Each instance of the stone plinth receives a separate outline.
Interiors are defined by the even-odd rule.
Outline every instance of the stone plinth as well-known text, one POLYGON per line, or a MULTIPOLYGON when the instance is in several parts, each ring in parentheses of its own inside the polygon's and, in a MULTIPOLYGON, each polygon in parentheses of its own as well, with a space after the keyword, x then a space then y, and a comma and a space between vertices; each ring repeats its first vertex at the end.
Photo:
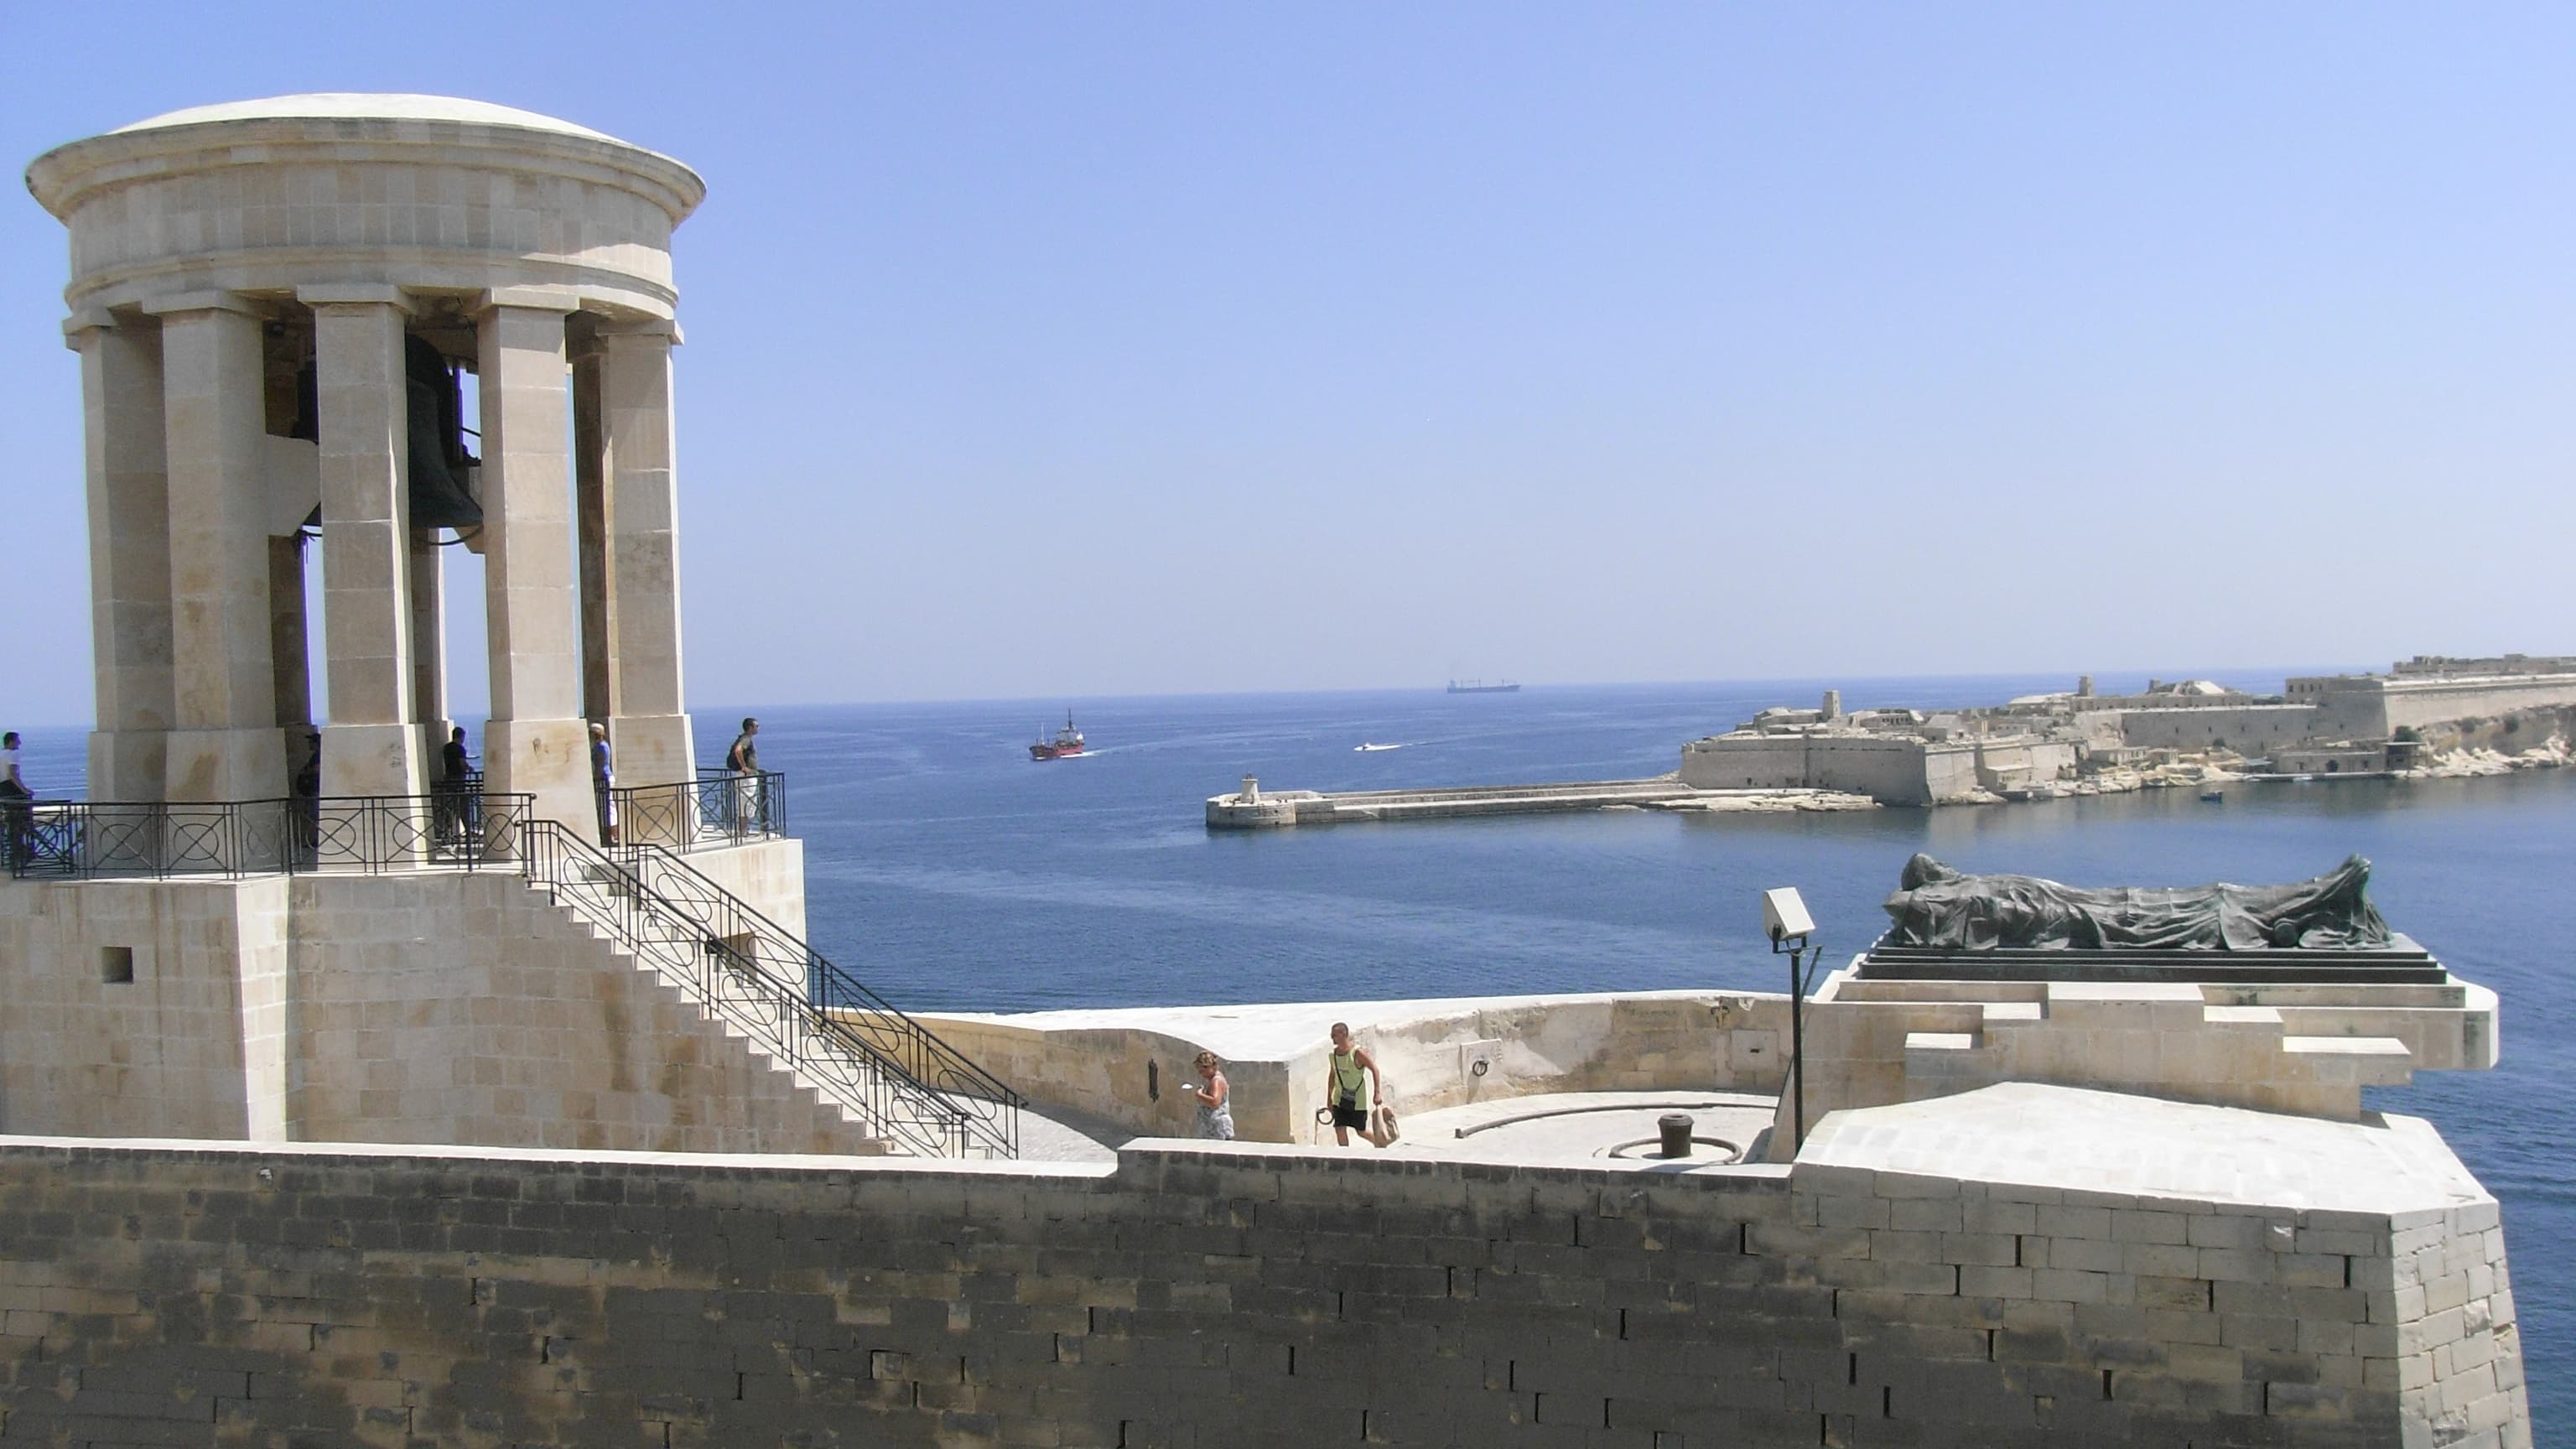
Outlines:
MULTIPOLYGON (((2498 1060, 2496 994, 2431 967, 2436 981, 2090 981, 1869 979, 1858 960, 1820 985, 1805 1011, 1806 1120, 1811 1128, 1832 1111, 1918 1101, 2009 1081, 2042 1082, 2349 1121, 2360 1118, 2363 1086, 2403 1084, 2417 1069, 2484 1070, 2498 1060)), ((1774 1161, 1792 1153, 1792 1102, 1785 1097, 1771 1148, 1774 1161)), ((2225 961, 2229 953, 2170 951, 2175 963, 2225 961)), ((2059 952, 2062 959, 2103 953, 2059 952)))

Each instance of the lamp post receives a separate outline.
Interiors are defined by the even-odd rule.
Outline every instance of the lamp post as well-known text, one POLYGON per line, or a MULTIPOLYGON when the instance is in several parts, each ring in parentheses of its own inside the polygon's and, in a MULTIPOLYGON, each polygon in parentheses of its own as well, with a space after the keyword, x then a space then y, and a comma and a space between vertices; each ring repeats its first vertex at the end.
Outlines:
POLYGON ((1791 1079, 1793 1114, 1793 1153, 1804 1144, 1803 1000, 1814 963, 1822 957, 1811 941, 1814 924, 1797 889, 1783 887, 1763 892, 1764 927, 1774 955, 1789 955, 1792 1035, 1791 1079))

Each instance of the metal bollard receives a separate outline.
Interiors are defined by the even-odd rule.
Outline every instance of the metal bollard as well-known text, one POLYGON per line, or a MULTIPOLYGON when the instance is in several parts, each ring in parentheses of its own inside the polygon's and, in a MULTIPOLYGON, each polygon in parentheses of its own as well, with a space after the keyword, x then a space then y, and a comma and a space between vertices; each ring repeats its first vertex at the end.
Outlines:
POLYGON ((1694 1118, 1687 1113, 1668 1113, 1659 1118, 1662 1156, 1668 1159, 1686 1158, 1692 1154, 1694 1118))

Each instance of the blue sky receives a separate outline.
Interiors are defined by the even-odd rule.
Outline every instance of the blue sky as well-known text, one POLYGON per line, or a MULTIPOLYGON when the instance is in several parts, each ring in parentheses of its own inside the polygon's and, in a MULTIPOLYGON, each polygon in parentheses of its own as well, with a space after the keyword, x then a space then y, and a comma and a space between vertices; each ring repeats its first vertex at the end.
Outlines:
MULTIPOLYGON (((2576 11, 2565 7, 839 6, 775 12, 695 6, 65 6, 0 4, 0 152, 21 164, 51 145, 186 105, 304 90, 458 93, 560 116, 680 157, 708 178, 709 201, 678 233, 680 462, 690 694, 706 704, 1425 685, 1468 673, 1545 682, 2186 667, 2575 646, 2576 320, 2576 11)), ((15 625, 0 643, 0 708, 21 723, 78 723, 89 708, 77 360, 60 345, 63 233, 24 193, 0 207, 0 385, 14 401, 9 509, 15 625)))

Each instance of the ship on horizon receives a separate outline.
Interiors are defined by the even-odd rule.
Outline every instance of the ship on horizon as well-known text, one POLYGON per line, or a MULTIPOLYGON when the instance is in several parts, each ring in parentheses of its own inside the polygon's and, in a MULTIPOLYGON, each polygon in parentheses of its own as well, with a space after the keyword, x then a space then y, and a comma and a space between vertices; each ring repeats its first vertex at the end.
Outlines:
POLYGON ((1481 680, 1460 680, 1452 678, 1448 681, 1446 693, 1452 694, 1501 693, 1518 692, 1522 687, 1519 683, 1510 681, 1485 682, 1481 680))
POLYGON ((1075 726, 1069 710, 1065 724, 1050 740, 1043 735, 1029 746, 1031 757, 1036 762, 1083 755, 1086 748, 1084 737, 1075 726))

